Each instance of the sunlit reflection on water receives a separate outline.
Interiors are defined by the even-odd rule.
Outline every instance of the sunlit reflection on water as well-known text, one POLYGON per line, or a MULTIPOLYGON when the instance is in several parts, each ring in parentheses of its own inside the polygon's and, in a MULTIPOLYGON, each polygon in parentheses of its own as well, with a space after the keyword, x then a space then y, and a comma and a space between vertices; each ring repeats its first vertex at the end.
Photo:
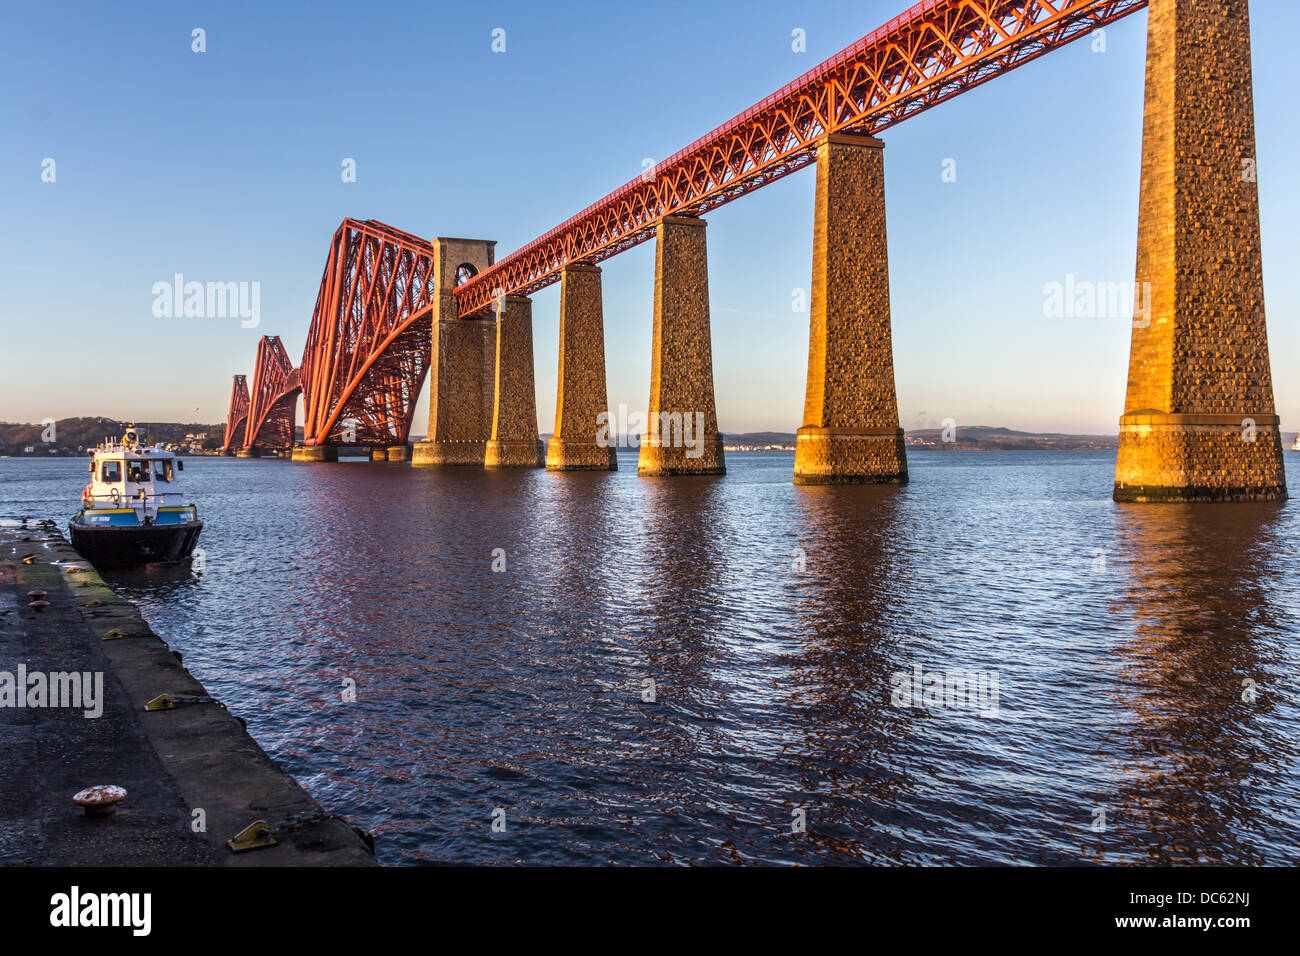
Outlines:
MULTIPOLYGON (((912 482, 903 488, 795 488, 790 455, 731 455, 725 478, 638 480, 633 454, 614 475, 413 469, 405 465, 192 459, 186 481, 205 519, 206 573, 118 574, 116 579, 208 688, 248 720, 250 732, 330 809, 375 833, 384 862, 775 863, 1292 863, 1300 858, 1297 674, 1300 615, 1297 505, 1119 506, 1108 499, 1114 458, 1103 453, 912 453, 912 482), (891 675, 920 667, 925 673, 997 675, 997 716, 969 707, 898 707, 891 702, 891 675), (493 811, 504 811, 505 833, 492 833, 493 811)), ((80 460, 0 463, 7 513, 64 516, 78 499, 80 460)))

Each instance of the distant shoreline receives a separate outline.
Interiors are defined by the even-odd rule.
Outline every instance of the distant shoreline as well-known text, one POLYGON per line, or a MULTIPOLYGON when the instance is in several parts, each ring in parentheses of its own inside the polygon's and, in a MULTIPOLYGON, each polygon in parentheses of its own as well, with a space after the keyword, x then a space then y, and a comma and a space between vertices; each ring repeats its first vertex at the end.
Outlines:
MULTIPOLYGON (((1117 451, 1119 434, 1110 435, 1024 432, 998 426, 968 426, 952 425, 948 428, 905 429, 904 439, 908 448, 948 451, 1117 451)), ((55 441, 45 441, 46 425, 0 423, 0 458, 81 458, 102 438, 119 432, 123 424, 104 418, 65 419, 54 423, 55 441)), ((147 440, 156 441, 184 455, 219 455, 225 424, 141 423, 147 440)), ((794 432, 766 431, 722 434, 724 451, 733 453, 794 452, 797 440, 794 432)), ((611 436, 617 447, 636 449, 639 444, 638 436, 611 436)), ((1283 448, 1290 451, 1296 440, 1296 432, 1281 432, 1283 448)), ((417 442, 426 436, 412 434, 408 441, 417 442)))

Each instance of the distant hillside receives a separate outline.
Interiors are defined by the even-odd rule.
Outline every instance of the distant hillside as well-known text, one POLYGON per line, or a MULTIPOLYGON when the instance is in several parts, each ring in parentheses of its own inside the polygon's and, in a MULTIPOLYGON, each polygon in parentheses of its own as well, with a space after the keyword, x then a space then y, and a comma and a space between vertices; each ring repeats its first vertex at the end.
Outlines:
POLYGON ((750 446, 787 445, 793 447, 797 436, 791 432, 784 432, 769 431, 765 432, 735 433, 723 433, 724 446, 750 446))
MULTIPOLYGON (((1033 433, 992 426, 957 426, 953 442, 943 442, 943 429, 918 429, 905 431, 905 441, 909 446, 938 448, 946 450, 1046 450, 1113 449, 1118 447, 1118 435, 1081 435, 1061 433, 1033 433)), ((752 432, 748 433, 728 433, 724 435, 724 444, 730 447, 795 446, 796 434, 789 432, 752 432)))
MULTIPOLYGON (((908 446, 948 450, 1058 450, 1117 449, 1118 435, 1084 435, 1061 433, 1034 433, 993 426, 958 426, 955 430, 955 441, 943 442, 943 428, 906 430, 905 440, 908 446)), ((793 449, 796 442, 796 433, 779 431, 724 433, 723 441, 726 448, 761 451, 771 447, 793 449)), ((636 448, 638 438, 634 434, 624 445, 636 448)), ((1289 448, 1292 436, 1285 439, 1289 448)))
MULTIPOLYGON (((993 426, 956 426, 953 442, 943 442, 943 428, 906 430, 904 439, 909 446, 950 450, 1050 450, 1117 449, 1118 435, 1084 435, 1061 433, 1034 433, 993 426)), ((724 444, 730 447, 794 446, 796 439, 794 432, 770 432, 728 433, 724 435, 724 444)))
MULTIPOLYGON (((1033 433, 992 426, 956 426, 954 442, 944 442, 942 428, 907 430, 906 442, 909 446, 947 450, 1044 450, 1117 449, 1118 435, 1082 435, 1062 433, 1033 433)), ((0 455, 19 457, 46 457, 52 455, 81 455, 107 437, 119 437, 126 424, 118 420, 99 417, 78 417, 55 421, 53 442, 42 441, 46 428, 41 424, 0 423, 0 455)), ((224 436, 224 424, 137 422, 137 427, 146 441, 193 453, 220 449, 224 436), (204 438, 187 439, 187 434, 204 438)), ((726 447, 762 450, 770 446, 793 448, 797 439, 794 432, 763 431, 742 433, 724 433, 723 438, 726 447)), ((1283 448, 1290 449, 1296 440, 1297 432, 1282 432, 1283 448)), ((637 447, 637 436, 632 436, 623 447, 637 447)), ((299 425, 295 431, 297 441, 301 441, 303 430, 299 425)), ((410 440, 417 443, 426 436, 411 434, 410 440)))
MULTIPOLYGON (((906 430, 905 441, 908 446, 952 450, 1112 450, 1118 449, 1118 435, 1096 435, 1061 433, 1034 433, 993 426, 956 426, 954 442, 942 442, 943 428, 906 430)), ((796 435, 792 432, 764 431, 743 433, 723 433, 724 445, 730 448, 762 449, 767 446, 795 447, 796 435)), ((1296 440, 1297 432, 1281 432, 1284 448, 1290 449, 1296 440)), ((621 443, 621 447, 637 447, 636 435, 621 443)), ((423 436, 413 436, 411 441, 419 441, 423 436)), ((552 436, 543 433, 542 438, 549 440, 552 436)))
POLYGON ((935 448, 947 450, 1053 450, 1118 449, 1118 435, 1084 435, 1060 433, 1033 433, 992 426, 956 426, 951 441, 944 441, 944 429, 938 428, 910 430, 906 432, 906 443, 910 446, 935 448))
MULTIPOLYGON (((107 438, 120 438, 126 423, 114 419, 81 417, 57 420, 50 435, 45 425, 0 423, 0 454, 14 456, 46 457, 52 455, 81 455, 107 438)), ((209 450, 220 447, 224 436, 224 424, 135 422, 143 440, 189 450, 193 448, 209 450), (205 438, 187 440, 186 435, 201 435, 205 438)))

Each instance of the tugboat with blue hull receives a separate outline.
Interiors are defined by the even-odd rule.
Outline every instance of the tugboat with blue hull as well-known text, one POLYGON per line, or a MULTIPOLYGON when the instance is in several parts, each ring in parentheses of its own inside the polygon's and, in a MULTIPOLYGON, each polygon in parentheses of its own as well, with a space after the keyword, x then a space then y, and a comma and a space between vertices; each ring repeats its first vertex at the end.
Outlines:
POLYGON ((172 452, 142 443, 133 424, 128 426, 120 441, 107 441, 94 450, 90 464, 91 482, 82 494, 82 507, 68 523, 72 544, 82 556, 98 567, 119 567, 156 563, 173 564, 191 557, 203 525, 193 504, 185 504, 177 482, 184 465, 172 452))

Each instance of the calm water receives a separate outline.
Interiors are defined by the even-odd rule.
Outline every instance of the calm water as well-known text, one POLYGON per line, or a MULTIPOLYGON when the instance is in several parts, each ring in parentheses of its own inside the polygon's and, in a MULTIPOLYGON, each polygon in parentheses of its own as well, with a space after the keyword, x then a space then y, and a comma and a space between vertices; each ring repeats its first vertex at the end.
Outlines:
MULTIPOLYGON (((793 487, 791 455, 730 455, 725 479, 638 480, 632 454, 613 475, 414 470, 409 465, 188 459, 185 480, 205 519, 206 574, 164 571, 113 577, 213 693, 248 720, 250 732, 329 809, 374 832, 382 861, 500 863, 1300 863, 1300 455, 1287 452, 1290 505, 1118 506, 1109 499, 1114 453, 910 453, 912 483, 901 489, 793 487), (996 707, 893 707, 891 674, 922 672, 997 677, 996 707), (505 809, 506 832, 491 832, 494 808, 505 809), (493 573, 493 549, 504 549, 506 571, 493 573), (344 681, 356 681, 356 703, 342 701, 344 681)), ((67 517, 84 485, 84 460, 0 461, 0 514, 67 517)))

